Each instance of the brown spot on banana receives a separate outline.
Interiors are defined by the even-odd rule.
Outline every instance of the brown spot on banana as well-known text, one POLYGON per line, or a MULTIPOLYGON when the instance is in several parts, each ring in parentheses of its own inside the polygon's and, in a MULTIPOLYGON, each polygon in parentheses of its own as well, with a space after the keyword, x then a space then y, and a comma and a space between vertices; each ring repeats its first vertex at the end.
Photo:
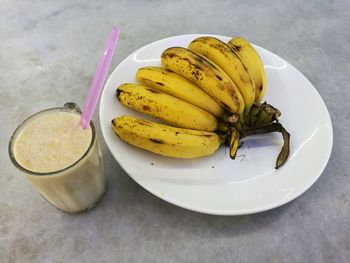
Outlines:
POLYGON ((244 62, 243 64, 243 60, 236 54, 234 55, 238 56, 238 58, 242 61, 242 65, 245 70, 245 71, 249 71, 248 68, 244 62))
POLYGON ((156 90, 148 88, 146 88, 147 90, 155 94, 160 94, 160 92, 156 91, 156 90))
POLYGON ((150 111, 150 107, 147 105, 143 105, 142 107, 144 111, 150 111))
POLYGON ((248 79, 244 78, 241 74, 240 76, 240 80, 245 83, 252 83, 250 79, 248 79))
POLYGON ((230 111, 230 107, 226 104, 224 102, 220 102, 220 105, 227 110, 230 111))
POLYGON ((204 64, 207 62, 200 56, 196 56, 192 58, 196 59, 194 60, 197 61, 199 63, 204 64))
POLYGON ((203 38, 201 39, 200 39, 196 41, 191 41, 193 42, 197 42, 197 41, 206 43, 206 44, 215 49, 220 50, 225 57, 229 57, 227 55, 227 48, 226 50, 224 46, 218 44, 214 44, 207 40, 208 39, 203 38))
POLYGON ((131 93, 118 88, 116 91, 116 96, 118 99, 119 101, 120 99, 120 97, 124 94, 132 95, 131 94, 131 93))
POLYGON ((152 125, 151 125, 147 122, 143 120, 137 120, 137 123, 144 126, 152 127, 152 125))
POLYGON ((119 100, 120 95, 123 91, 119 89, 117 89, 116 92, 116 96, 119 100))
POLYGON ((160 139, 150 138, 149 140, 154 143, 160 144, 164 144, 165 142, 164 141, 160 139))
POLYGON ((233 44, 230 46, 232 50, 233 49, 235 51, 240 51, 241 47, 242 46, 238 45, 233 44))
POLYGON ((225 82, 224 87, 225 89, 228 93, 231 98, 232 98, 233 102, 237 107, 238 109, 240 106, 240 102, 238 97, 234 90, 231 89, 231 85, 230 84, 226 84, 225 82))
POLYGON ((209 137, 207 138, 212 137, 215 135, 207 134, 199 134, 196 136, 205 137, 209 137))
POLYGON ((220 77, 221 76, 216 75, 214 76, 220 81, 224 80, 220 77))

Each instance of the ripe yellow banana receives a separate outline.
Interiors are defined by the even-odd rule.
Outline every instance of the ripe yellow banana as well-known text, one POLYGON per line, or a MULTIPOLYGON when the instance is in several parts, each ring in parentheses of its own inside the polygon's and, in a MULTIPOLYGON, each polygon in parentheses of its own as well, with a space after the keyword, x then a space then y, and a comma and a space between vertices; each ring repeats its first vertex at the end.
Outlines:
POLYGON ((263 99, 266 89, 266 73, 262 62, 257 52, 254 48, 248 41, 241 37, 236 37, 231 39, 228 43, 232 50, 236 52, 241 58, 245 63, 247 67, 254 80, 255 86, 255 93, 256 91, 255 101, 259 102, 263 99))
POLYGON ((117 98, 123 105, 143 113, 147 114, 165 121, 174 126, 205 131, 213 131, 218 128, 219 124, 215 116, 206 111, 191 104, 174 97, 167 94, 139 84, 131 84, 127 83, 118 87, 117 92, 117 98))
POLYGON ((220 117, 223 113, 223 108, 203 90, 188 80, 174 72, 170 71, 170 70, 158 67, 149 67, 151 66, 138 69, 136 76, 137 80, 141 83, 152 88, 162 92, 166 93, 182 100, 188 102, 209 112, 218 117, 220 117))
POLYGON ((245 111, 248 113, 255 100, 255 85, 246 65, 242 61, 235 52, 233 52, 229 46, 225 43, 218 39, 213 37, 199 37, 194 40, 189 44, 188 48, 191 50, 196 52, 212 61, 218 66, 231 78, 238 88, 240 92, 243 97, 245 105, 245 111))
POLYGON ((190 80, 209 94, 225 109, 232 113, 238 114, 243 118, 244 106, 244 101, 238 89, 230 77, 217 66, 215 64, 204 57, 188 49, 180 47, 171 47, 162 52, 161 60, 165 67, 173 71, 190 80))
POLYGON ((115 133, 123 140, 132 145, 164 156, 179 158, 197 158, 213 154, 219 147, 222 142, 221 138, 215 132, 210 132, 178 128, 160 124, 144 120, 129 116, 123 116, 112 119, 112 127, 115 133))
POLYGON ((235 159, 236 155, 239 145, 239 133, 236 129, 232 127, 230 131, 230 135, 228 137, 228 144, 230 152, 229 153, 231 159, 235 159))

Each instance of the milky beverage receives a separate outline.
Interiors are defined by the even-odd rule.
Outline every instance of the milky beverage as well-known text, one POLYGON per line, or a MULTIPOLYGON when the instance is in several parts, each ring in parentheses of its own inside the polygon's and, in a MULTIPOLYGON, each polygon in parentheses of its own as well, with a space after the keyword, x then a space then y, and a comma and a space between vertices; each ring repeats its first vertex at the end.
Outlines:
POLYGON ((73 213, 83 211, 93 206, 99 199, 103 193, 105 188, 105 180, 103 163, 101 153, 94 129, 90 126, 84 130, 79 122, 80 117, 77 113, 57 109, 53 110, 48 110, 35 115, 27 120, 15 133, 12 146, 13 156, 16 161, 23 169, 25 175, 44 198, 58 208, 64 211, 73 213))

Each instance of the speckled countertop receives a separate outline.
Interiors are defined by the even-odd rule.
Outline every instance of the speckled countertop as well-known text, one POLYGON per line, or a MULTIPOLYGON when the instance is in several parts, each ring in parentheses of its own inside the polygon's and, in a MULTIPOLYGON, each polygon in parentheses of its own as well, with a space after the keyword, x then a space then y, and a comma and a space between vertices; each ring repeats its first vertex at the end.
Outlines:
POLYGON ((22 1, 0 0, 0 119, 1 165, 0 188, 0 262, 319 262, 350 262, 350 168, 348 131, 349 127, 350 75, 350 1, 345 1, 234 1, 53 1, 22 1), (83 101, 106 37, 112 25, 119 25, 122 30, 117 52, 112 63, 112 69, 131 52, 148 43, 168 36, 189 33, 210 33, 230 36, 241 35, 286 59, 303 73, 314 85, 326 103, 332 119, 334 131, 334 144, 331 158, 320 179, 304 194, 288 204, 273 210, 254 215, 231 217, 210 216, 189 211, 164 202, 143 189, 124 173, 110 154, 101 136, 97 113, 94 118, 101 139, 108 181, 106 194, 97 207, 87 213, 76 215, 68 215, 53 208, 36 193, 10 162, 7 151, 9 137, 18 124, 29 115, 43 109, 60 105, 73 100, 81 105, 83 101))

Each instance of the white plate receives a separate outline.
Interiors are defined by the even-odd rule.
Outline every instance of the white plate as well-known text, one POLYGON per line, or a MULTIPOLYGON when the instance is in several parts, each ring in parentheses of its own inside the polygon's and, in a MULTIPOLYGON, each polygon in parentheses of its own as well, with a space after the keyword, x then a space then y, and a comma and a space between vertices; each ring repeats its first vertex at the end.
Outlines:
MULTIPOLYGON (((146 115, 140 114, 121 105, 116 99, 115 92, 118 85, 127 82, 135 82, 135 74, 137 69, 144 66, 155 66, 160 65, 160 55, 163 50, 172 46, 187 46, 189 42, 200 35, 181 35, 160 40, 143 47, 133 53, 118 65, 111 75, 105 87, 101 98, 100 109, 100 119, 103 136, 113 156, 124 170, 141 186, 158 197, 178 206, 195 211, 209 214, 224 215, 237 215, 254 213, 272 209, 293 200, 304 192, 319 178, 327 163, 331 153, 333 138, 332 126, 329 114, 323 100, 310 82, 296 69, 283 59, 261 47, 255 46, 263 61, 267 74, 268 87, 265 98, 269 103, 281 110, 282 114, 280 121, 291 134, 291 152, 288 162, 278 170, 274 169, 275 161, 283 143, 281 135, 277 133, 252 137, 246 139, 243 147, 239 149, 236 160, 229 159, 227 148, 222 146, 217 153, 211 156, 197 159, 187 160, 174 159, 160 156, 129 145, 120 140, 113 132, 111 128, 111 120, 115 117, 123 115, 131 115, 149 119, 146 115)), ((214 36, 226 42, 230 39, 222 36, 214 36)))

